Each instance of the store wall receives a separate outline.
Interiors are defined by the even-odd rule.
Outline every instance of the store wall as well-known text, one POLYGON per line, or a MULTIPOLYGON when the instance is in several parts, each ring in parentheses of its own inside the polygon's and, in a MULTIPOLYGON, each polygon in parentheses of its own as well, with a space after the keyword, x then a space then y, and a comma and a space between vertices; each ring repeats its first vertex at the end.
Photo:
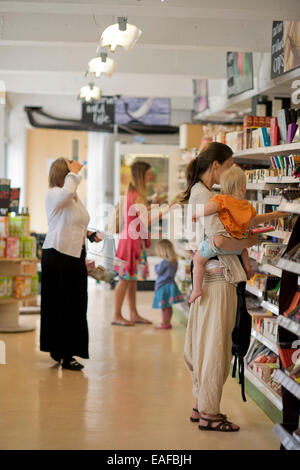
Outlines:
MULTIPOLYGON (((26 204, 29 208, 30 216, 30 229, 32 232, 43 233, 47 232, 47 220, 45 210, 45 197, 48 187, 48 172, 52 161, 59 157, 64 157, 69 159, 73 159, 74 141, 78 141, 78 160, 81 161, 87 160, 88 133, 79 131, 71 131, 40 129, 28 129, 27 134, 26 181, 26 204)), ((81 171, 82 180, 78 190, 78 194, 82 201, 86 204, 86 169, 81 171)))

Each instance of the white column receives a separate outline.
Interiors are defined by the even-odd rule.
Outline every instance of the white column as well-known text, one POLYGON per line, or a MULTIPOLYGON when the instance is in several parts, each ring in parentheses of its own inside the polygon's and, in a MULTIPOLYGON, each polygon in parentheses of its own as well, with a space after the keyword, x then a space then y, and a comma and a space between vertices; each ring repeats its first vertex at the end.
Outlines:
POLYGON ((114 137, 112 134, 99 132, 88 132, 88 157, 87 180, 87 206, 90 216, 90 227, 104 230, 106 219, 104 212, 104 204, 113 204, 114 198, 114 137))

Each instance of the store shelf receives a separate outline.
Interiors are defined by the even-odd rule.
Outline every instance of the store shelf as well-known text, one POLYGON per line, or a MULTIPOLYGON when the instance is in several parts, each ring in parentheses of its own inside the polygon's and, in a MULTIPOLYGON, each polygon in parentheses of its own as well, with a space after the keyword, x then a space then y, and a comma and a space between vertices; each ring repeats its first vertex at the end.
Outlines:
POLYGON ((282 401, 280 397, 273 391, 261 380, 251 371, 246 367, 245 368, 245 377, 265 395, 281 412, 282 408, 282 401))
POLYGON ((277 263, 277 267, 281 268, 283 270, 289 271, 297 274, 300 275, 300 263, 295 262, 288 260, 287 260, 284 258, 280 258, 278 262, 277 263))
POLYGON ((265 182, 254 182, 256 183, 252 182, 254 183, 247 183, 246 188, 249 190, 261 190, 265 189, 266 185, 265 182))
POLYGON ((38 258, 0 258, 0 262, 13 262, 17 263, 22 262, 37 262, 38 260, 38 258))
POLYGON ((8 297, 0 298, 0 304, 2 304, 14 302, 18 302, 27 300, 34 300, 38 297, 36 296, 29 296, 19 299, 21 298, 12 297, 8 297))
POLYGON ((298 323, 289 318, 286 317, 282 315, 280 315, 277 320, 278 325, 295 334, 299 336, 300 338, 300 323, 298 323))
POLYGON ((267 263, 266 263, 261 266, 261 271, 263 271, 267 273, 281 278, 282 270, 279 268, 267 263))
POLYGON ((265 346, 276 354, 278 355, 278 350, 277 345, 261 334, 257 332, 258 331, 252 329, 251 334, 251 335, 261 343, 265 345, 265 346))
POLYGON ((278 209, 280 211, 292 212, 293 213, 300 214, 300 202, 294 202, 282 201, 278 209))
POLYGON ((286 389, 291 393, 297 398, 300 400, 300 385, 281 370, 277 370, 275 373, 275 377, 278 382, 286 389))
POLYGON ((275 177, 267 177, 263 179, 265 180, 260 180, 253 182, 248 182, 246 188, 248 189, 259 190, 270 189, 269 185, 276 184, 293 184, 300 183, 300 178, 288 177, 282 176, 279 176, 275 177))
POLYGON ((278 438, 286 450, 300 450, 300 443, 279 424, 276 424, 273 430, 274 433, 278 438))
POLYGON ((263 234, 269 237, 274 237, 283 240, 283 243, 286 244, 288 243, 291 233, 291 232, 279 230, 274 230, 274 231, 263 234))
POLYGON ((270 311, 276 315, 279 315, 279 307, 272 303, 267 301, 263 301, 261 305, 261 307, 265 308, 265 309, 270 311))
POLYGON ((19 300, 13 297, 3 297, 5 298, 0 298, 0 304, 2 304, 14 302, 18 301, 19 300))
POLYGON ((265 205, 280 205, 282 198, 282 196, 270 196, 263 199, 262 203, 265 205))
POLYGON ((291 144, 286 144, 274 146, 262 147, 247 149, 234 153, 233 158, 252 156, 271 155, 275 154, 276 155, 280 155, 281 153, 292 152, 290 153, 300 150, 300 143, 289 143, 291 144))
POLYGON ((246 286, 246 291, 254 295, 259 298, 262 298, 263 294, 263 292, 258 289, 254 286, 251 285, 247 283, 246 286))

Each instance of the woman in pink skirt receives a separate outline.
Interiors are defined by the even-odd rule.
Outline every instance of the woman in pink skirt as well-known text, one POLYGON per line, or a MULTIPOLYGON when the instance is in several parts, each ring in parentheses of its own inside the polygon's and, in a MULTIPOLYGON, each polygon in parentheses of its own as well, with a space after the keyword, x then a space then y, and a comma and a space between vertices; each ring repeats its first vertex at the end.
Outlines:
POLYGON ((137 312, 136 299, 137 279, 145 280, 148 275, 148 270, 146 248, 150 248, 150 241, 148 235, 147 220, 142 224, 141 209, 143 204, 148 219, 147 200, 147 183, 150 177, 151 168, 148 163, 141 161, 136 161, 131 167, 131 182, 129 183, 124 211, 124 226, 121 232, 118 246, 116 254, 117 257, 127 262, 124 272, 118 274, 120 279, 115 290, 115 309, 114 318, 111 324, 122 326, 133 326, 137 323, 147 324, 151 324, 151 322, 141 317, 137 312), (128 301, 130 313, 130 321, 126 320, 122 315, 122 307, 126 294, 128 301))

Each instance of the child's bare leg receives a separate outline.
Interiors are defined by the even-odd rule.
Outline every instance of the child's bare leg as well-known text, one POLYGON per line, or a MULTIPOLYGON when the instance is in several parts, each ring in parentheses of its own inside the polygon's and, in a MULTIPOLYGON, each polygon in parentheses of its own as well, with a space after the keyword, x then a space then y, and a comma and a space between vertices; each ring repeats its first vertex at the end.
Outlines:
POLYGON ((241 256, 244 268, 246 272, 248 280, 252 278, 254 276, 254 272, 251 267, 248 251, 247 249, 243 249, 241 256))
POLYGON ((200 255, 197 251, 193 258, 194 267, 193 272, 193 289, 191 295, 189 299, 189 303, 193 302, 203 293, 202 286, 205 273, 205 269, 208 259, 200 255))

